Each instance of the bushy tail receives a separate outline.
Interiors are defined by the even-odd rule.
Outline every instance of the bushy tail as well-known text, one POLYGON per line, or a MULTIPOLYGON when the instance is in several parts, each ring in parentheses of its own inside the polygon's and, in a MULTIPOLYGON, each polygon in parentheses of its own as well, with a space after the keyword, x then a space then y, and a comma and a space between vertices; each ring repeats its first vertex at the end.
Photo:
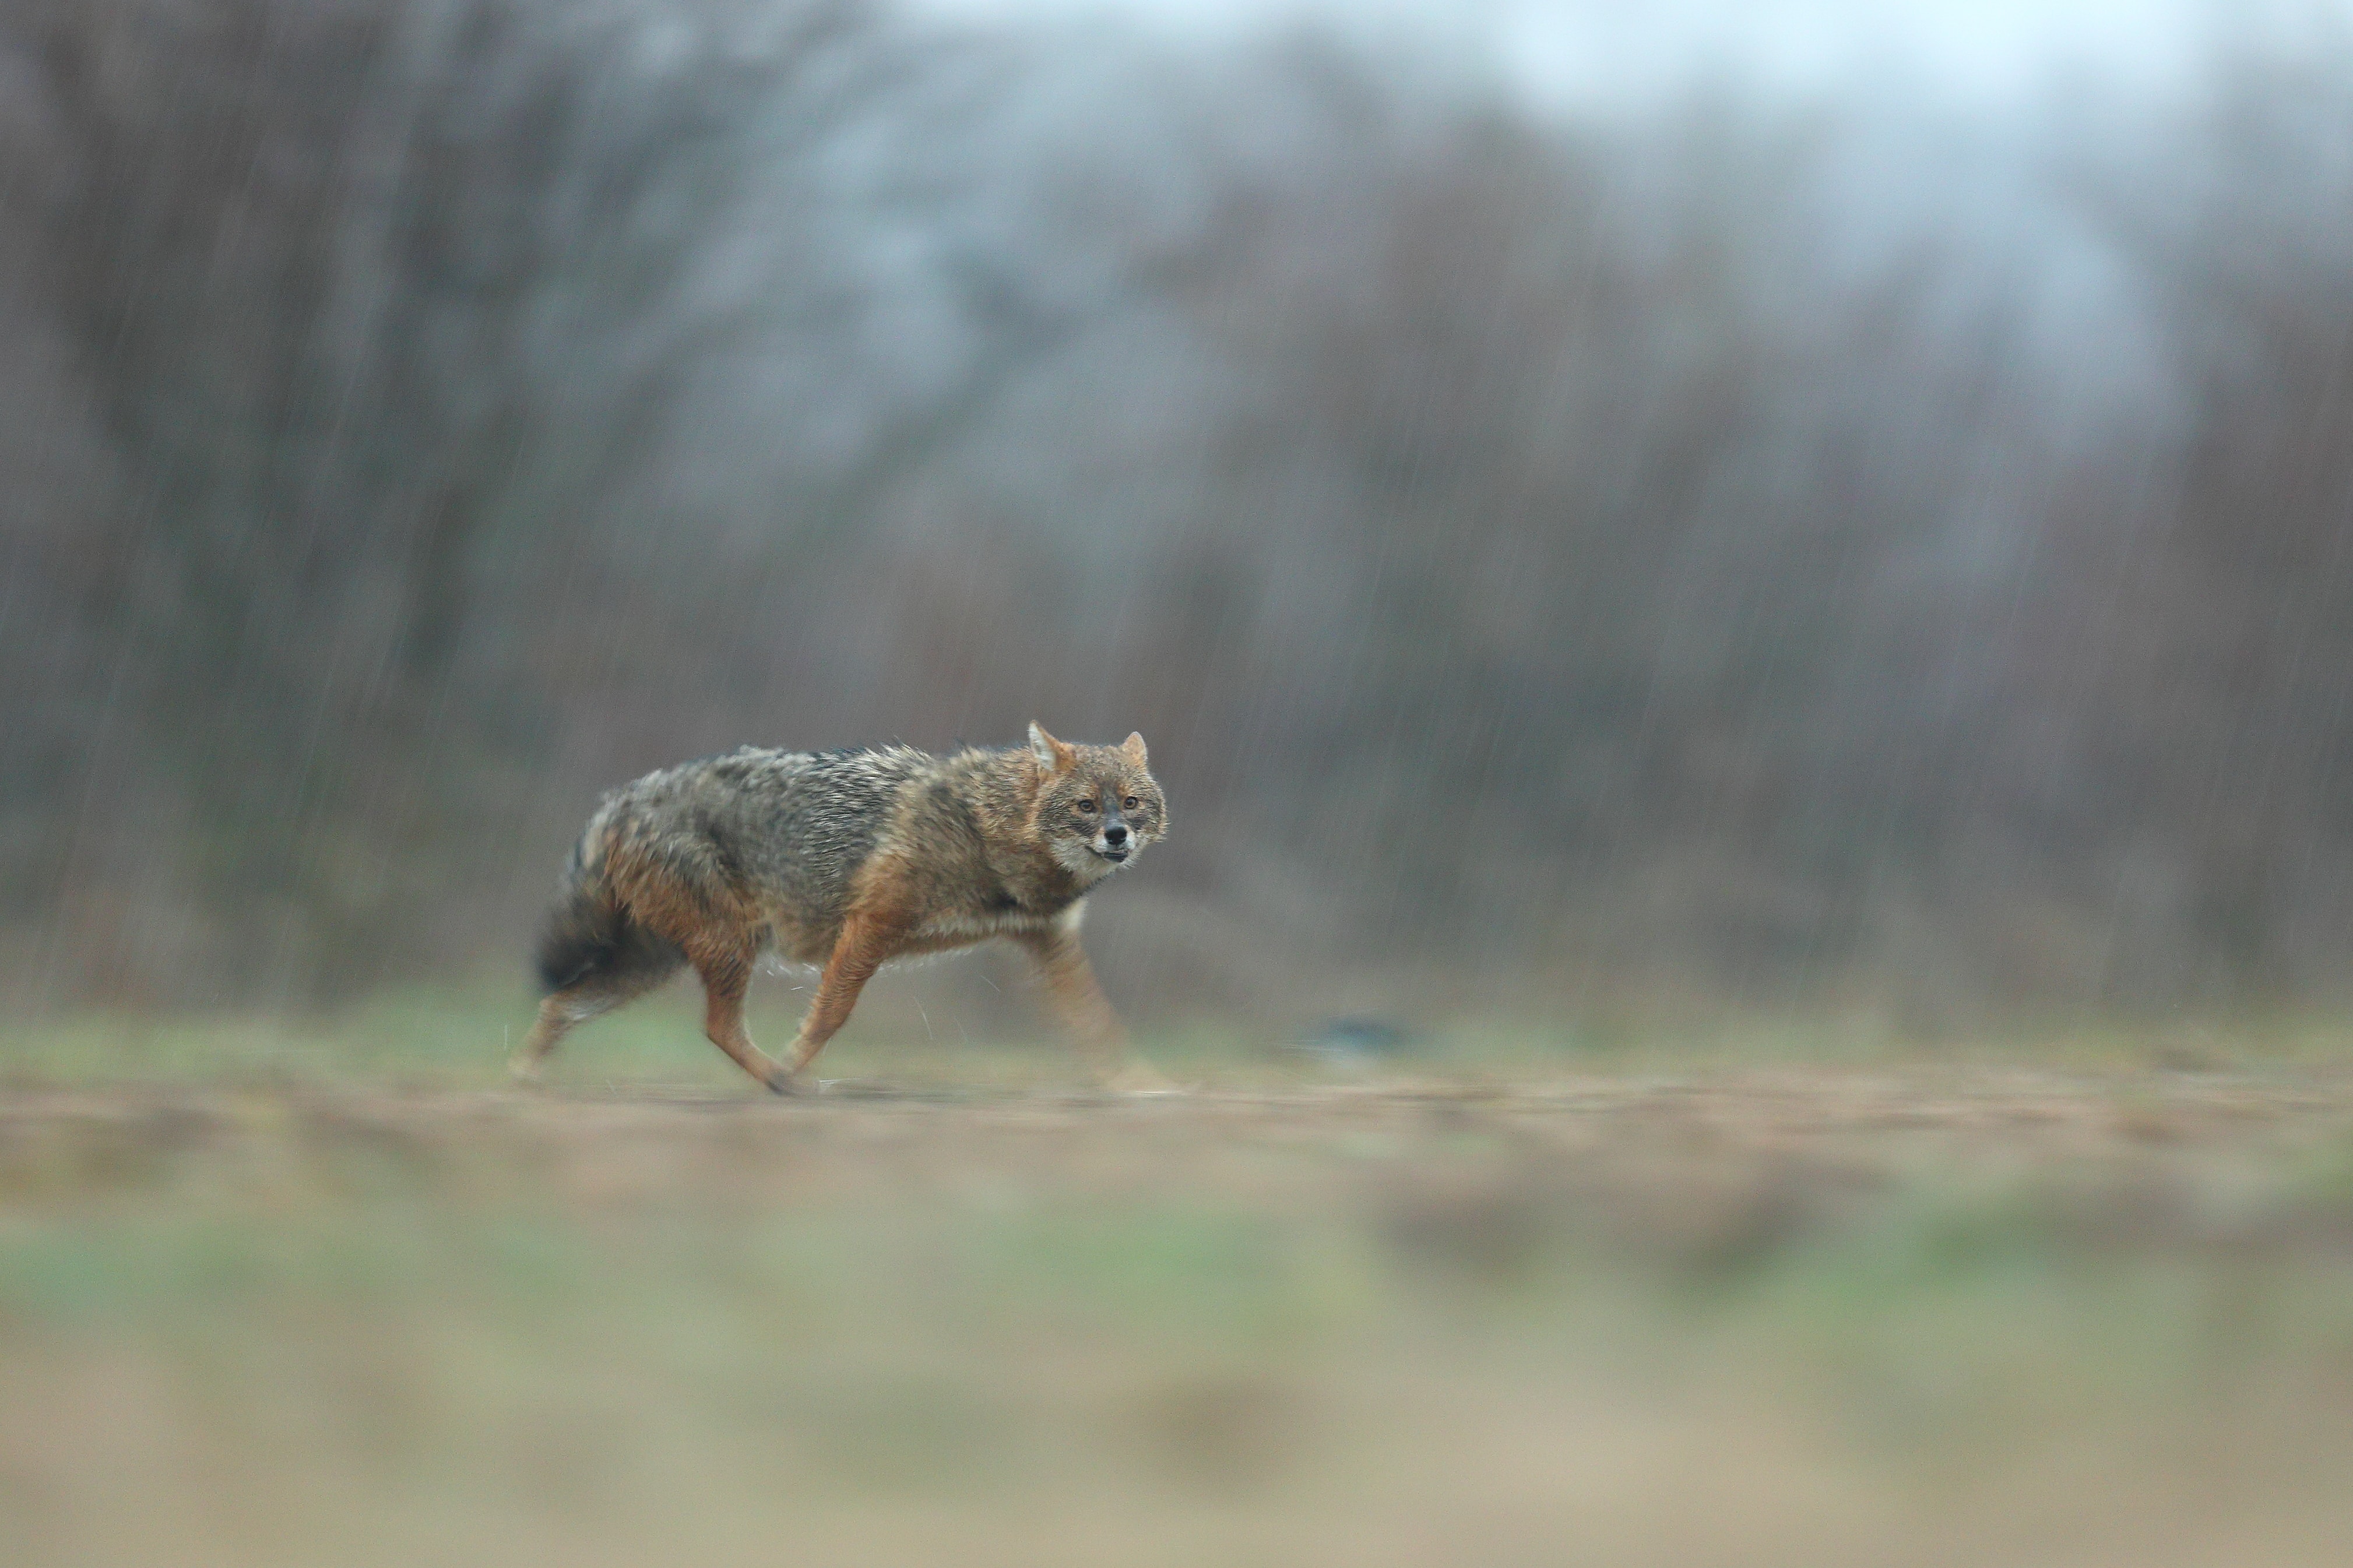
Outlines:
POLYGON ((551 911, 537 952, 537 971, 545 991, 552 994, 584 984, 622 984, 657 980, 683 962, 680 949, 633 920, 614 896, 605 879, 595 870, 584 870, 576 854, 559 899, 551 911))

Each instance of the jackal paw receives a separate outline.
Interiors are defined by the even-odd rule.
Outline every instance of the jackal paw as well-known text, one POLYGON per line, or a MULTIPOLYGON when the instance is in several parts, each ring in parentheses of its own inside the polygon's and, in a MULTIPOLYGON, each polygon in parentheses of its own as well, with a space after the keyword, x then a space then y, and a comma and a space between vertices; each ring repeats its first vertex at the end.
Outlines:
POLYGON ((817 1087, 814 1082, 781 1066, 777 1066, 765 1074, 762 1081, 770 1093, 782 1097, 797 1097, 813 1091, 817 1087))
POLYGON ((536 1086, 541 1080, 541 1065, 537 1060, 521 1056, 511 1058, 507 1065, 507 1071, 510 1081, 516 1086, 536 1086))

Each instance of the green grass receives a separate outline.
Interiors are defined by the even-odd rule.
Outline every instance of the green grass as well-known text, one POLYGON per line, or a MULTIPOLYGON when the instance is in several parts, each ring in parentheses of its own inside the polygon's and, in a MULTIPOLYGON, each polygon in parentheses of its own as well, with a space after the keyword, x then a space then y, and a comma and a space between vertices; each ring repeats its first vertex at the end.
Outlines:
MULTIPOLYGON (((0 1081, 21 1085, 369 1080, 417 1086, 486 1087, 505 1082, 505 1061, 533 1019, 536 998, 516 990, 421 988, 391 991, 357 1004, 310 1016, 227 1014, 216 1016, 96 1012, 0 1028, 0 1081)), ((894 1011, 885 1005, 834 1042, 818 1064, 826 1077, 889 1077, 916 1082, 1024 1084, 1078 1081, 1078 1063, 1067 1047, 1041 1025, 1035 1037, 927 1037, 904 1005, 894 1011)), ((582 1087, 663 1085, 701 1089, 741 1086, 744 1075, 702 1036, 700 1002, 684 983, 573 1031, 549 1068, 553 1081, 582 1087)), ((1148 1054, 1187 1071, 1220 1073, 1255 1081, 1286 1081, 1304 1075, 1300 1058, 1220 1027, 1195 1026, 1150 1031, 1141 1043, 1148 1054)), ((772 1052, 792 1037, 801 996, 771 979, 756 991, 747 1016, 754 1037, 772 1052)))
MULTIPOLYGON (((1407 1052, 1354 1072, 1303 1053, 1280 1027, 1239 1030, 1216 1021, 1144 1029, 1137 1045, 1155 1063, 1189 1081, 1262 1088, 1405 1077, 1503 1082, 1569 1074, 1679 1073, 1724 1068, 1918 1067, 1925 1064, 2021 1066, 2056 1070, 2253 1071, 2339 1067, 2353 1062, 2353 1026, 2333 1013, 2134 1025, 2079 1016, 2017 1019, 1961 1036, 1915 1037, 1870 1011, 1828 1016, 1655 1015, 1611 1019, 1469 1016, 1419 1031, 1407 1052)), ((504 1081, 504 1062, 533 1017, 534 998, 518 988, 398 988, 318 1016, 92 1013, 0 1026, 0 1084, 387 1081, 415 1086, 489 1087, 504 1081)), ((903 976, 891 979, 818 1064, 822 1076, 931 1085, 1040 1086, 1078 1081, 1075 1059, 1045 1023, 1012 1037, 973 1035, 944 1016, 933 1019, 903 976)), ((583 1088, 735 1088, 742 1075, 702 1037, 699 1001, 685 982, 574 1031, 549 1068, 554 1081, 583 1088)), ((773 1051, 792 1037, 803 994, 771 977, 755 988, 748 1019, 755 1039, 773 1051)))

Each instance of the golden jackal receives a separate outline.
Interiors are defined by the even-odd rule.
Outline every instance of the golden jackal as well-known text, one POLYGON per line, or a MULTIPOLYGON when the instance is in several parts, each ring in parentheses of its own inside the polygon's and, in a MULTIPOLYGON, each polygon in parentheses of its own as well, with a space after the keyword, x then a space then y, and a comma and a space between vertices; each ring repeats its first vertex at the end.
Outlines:
POLYGON ((794 1093, 804 1069, 846 1021, 864 984, 885 962, 1008 937, 1032 954, 1066 1023, 1091 1053, 1100 1076, 1122 1088, 1160 1087, 1150 1068, 1127 1061, 1123 1032, 1089 965, 1077 934, 1086 894, 1166 832, 1166 807, 1139 733, 1117 747, 1066 745, 1032 723, 1028 746, 934 756, 906 747, 813 753, 750 748, 653 773, 608 795, 592 816, 573 855, 538 957, 548 993, 513 1068, 527 1077, 573 1025, 620 1005, 691 963, 706 991, 709 1038, 772 1091, 794 1093), (746 1034, 742 1007, 756 960, 769 951, 822 968, 815 996, 782 1063, 765 1058, 746 1034))

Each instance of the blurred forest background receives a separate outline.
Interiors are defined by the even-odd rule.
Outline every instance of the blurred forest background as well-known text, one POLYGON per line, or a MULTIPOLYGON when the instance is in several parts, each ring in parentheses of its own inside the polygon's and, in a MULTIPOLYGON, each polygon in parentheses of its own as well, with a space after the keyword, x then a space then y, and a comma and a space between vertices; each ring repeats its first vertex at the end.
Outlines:
POLYGON ((827 0, 13 0, 0 18, 0 993, 9 1007, 311 1005, 416 979, 516 975, 563 854, 599 790, 658 764, 743 743, 1008 742, 1031 716, 1074 738, 1149 737, 1176 831, 1100 914, 1114 992, 1146 1018, 1333 1005, 1597 1007, 1641 995, 1884 1010, 1927 1026, 2028 1008, 2272 1008, 2338 995, 2353 946, 2353 43, 2342 28, 2209 29, 2169 72, 2050 76, 1975 97, 1887 70, 1800 88, 1699 69, 1601 94, 1547 89, 1466 31, 1324 17, 1198 26, 1069 10, 827 0))

